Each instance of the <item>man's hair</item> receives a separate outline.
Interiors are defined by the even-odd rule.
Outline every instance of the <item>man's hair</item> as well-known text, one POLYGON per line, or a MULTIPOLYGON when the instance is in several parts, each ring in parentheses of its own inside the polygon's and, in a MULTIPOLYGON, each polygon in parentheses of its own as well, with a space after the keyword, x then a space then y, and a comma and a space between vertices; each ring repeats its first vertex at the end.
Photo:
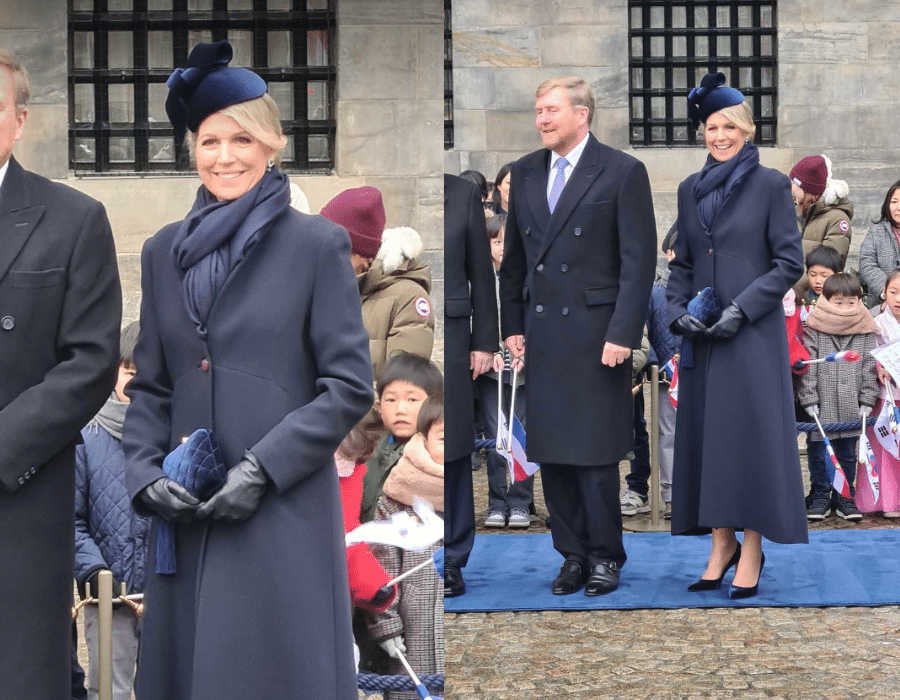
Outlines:
POLYGON ((860 285, 854 277, 846 273, 839 272, 826 279, 823 288, 822 293, 825 298, 830 300, 832 296, 838 294, 847 297, 854 297, 861 298, 862 294, 860 285))
POLYGON ((28 74, 26 70, 12 54, 0 48, 0 67, 8 69, 12 76, 15 89, 15 101, 17 114, 21 114, 27 107, 31 92, 30 82, 28 74))
POLYGON ((559 77, 546 80, 539 85, 535 95, 537 99, 559 86, 566 89, 569 101, 573 109, 577 107, 586 107, 588 111, 587 126, 591 127, 595 104, 594 97, 591 88, 581 79, 577 77, 559 77))
POLYGON ((437 367, 427 359, 404 351, 391 356, 382 368, 376 387, 377 395, 380 399, 385 388, 392 383, 399 381, 407 382, 422 389, 429 396, 439 396, 443 401, 443 378, 437 367))
POLYGON ((809 251, 806 256, 805 263, 807 271, 813 266, 818 265, 829 269, 835 273, 841 272, 843 267, 840 253, 833 248, 823 245, 818 245, 809 251))
POLYGON ((492 240, 498 238, 501 232, 504 230, 506 221, 506 216, 502 214, 497 214, 486 220, 486 228, 489 240, 492 240))
POLYGON ((416 426, 417 432, 426 437, 434 424, 444 421, 444 406, 442 397, 432 395, 427 398, 420 407, 416 426))
POLYGON ((140 327, 138 321, 133 321, 125 326, 121 331, 120 340, 120 351, 119 364, 128 367, 134 367, 134 351, 138 339, 140 327))

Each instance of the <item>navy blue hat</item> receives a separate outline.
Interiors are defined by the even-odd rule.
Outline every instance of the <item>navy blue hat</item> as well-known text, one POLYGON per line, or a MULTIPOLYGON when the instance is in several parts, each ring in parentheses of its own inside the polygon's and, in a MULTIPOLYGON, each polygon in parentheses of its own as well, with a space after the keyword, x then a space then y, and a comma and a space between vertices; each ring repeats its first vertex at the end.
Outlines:
POLYGON ((705 122, 710 115, 727 107, 738 105, 745 101, 745 97, 739 90, 725 85, 725 77, 722 72, 706 74, 701 81, 700 87, 692 89, 688 96, 688 113, 691 120, 691 127, 696 130, 701 122, 705 122))
POLYGON ((194 48, 189 56, 187 68, 175 70, 165 84, 171 89, 166 102, 166 111, 174 128, 177 142, 183 141, 187 128, 195 132, 206 117, 228 106, 260 97, 267 92, 267 84, 259 75, 247 69, 227 66, 233 57, 233 49, 226 39, 213 43, 201 43, 194 48))

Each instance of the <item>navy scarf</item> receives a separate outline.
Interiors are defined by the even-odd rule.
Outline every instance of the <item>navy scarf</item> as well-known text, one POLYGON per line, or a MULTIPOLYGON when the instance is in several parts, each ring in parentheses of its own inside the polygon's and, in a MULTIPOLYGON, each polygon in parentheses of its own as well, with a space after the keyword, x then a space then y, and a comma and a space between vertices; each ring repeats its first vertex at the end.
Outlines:
POLYGON ((206 338, 208 317, 215 299, 232 270, 267 230, 269 224, 290 206, 289 178, 276 168, 272 169, 252 188, 238 199, 231 201, 217 201, 205 186, 201 185, 192 209, 181 225, 173 241, 172 252, 179 267, 185 271, 184 286, 186 309, 197 326, 201 338, 206 338))
POLYGON ((698 214, 708 236, 711 224, 723 202, 739 180, 759 164, 759 153, 755 144, 748 141, 734 157, 724 162, 718 161, 709 153, 706 164, 694 182, 693 193, 698 205, 698 214))

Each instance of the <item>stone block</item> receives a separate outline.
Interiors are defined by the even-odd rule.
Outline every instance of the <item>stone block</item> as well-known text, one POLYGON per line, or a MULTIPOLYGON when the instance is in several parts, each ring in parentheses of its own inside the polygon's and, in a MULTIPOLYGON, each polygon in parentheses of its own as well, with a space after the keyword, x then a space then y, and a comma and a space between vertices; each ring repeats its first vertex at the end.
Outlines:
MULTIPOLYGON (((887 64, 877 65, 863 63, 846 65, 830 65, 823 71, 822 90, 817 103, 830 106, 855 106, 859 108, 863 106, 897 103, 894 86, 896 79, 896 66, 887 64)), ((807 104, 814 105, 817 101, 811 101, 807 104)))
MULTIPOLYGON (((397 119, 395 133, 393 134, 394 146, 398 151, 397 166, 402 174, 430 175, 435 176, 442 172, 442 163, 440 146, 443 142, 443 100, 429 101, 399 101, 395 106, 397 119)), ((377 160, 368 164, 373 175, 379 174, 377 160)))
POLYGON ((610 0, 603 2, 592 0, 573 0, 569 2, 558 2, 550 3, 543 0, 493 0, 493 25, 542 25, 616 24, 621 27, 627 27, 627 0, 610 0))
POLYGON ((458 150, 483 150, 487 148, 486 139, 485 123, 486 119, 484 110, 454 110, 454 148, 458 150))
POLYGON ((443 100, 444 94, 443 49, 443 29, 439 26, 430 25, 418 27, 418 48, 419 52, 416 76, 418 87, 418 100, 443 100))
POLYGON ((492 109, 496 107, 494 100, 494 85, 495 69, 453 68, 453 102, 455 110, 479 110, 492 109))
POLYGON ((842 64, 865 63, 867 59, 868 45, 868 33, 867 24, 859 22, 806 24, 784 27, 779 27, 778 48, 780 66, 785 67, 791 64, 842 64))
POLYGON ((468 28, 489 26, 493 24, 494 10, 493 12, 494 0, 453 0, 452 5, 451 29, 455 32, 459 29, 463 30, 468 28))
POLYGON ((461 153, 457 150, 444 150, 444 172, 457 175, 465 169, 461 167, 461 153))
MULTIPOLYGON (((18 30, 35 29, 43 32, 49 30, 61 30, 65 33, 67 22, 67 5, 66 0, 4 0, 3 11, 0 15, 0 29, 14 29, 18 30)), ((6 48, 10 44, 4 44, 6 48)))
POLYGON ((814 24, 826 21, 825 11, 826 5, 818 0, 782 0, 778 5, 778 23, 779 29, 802 24, 814 24))
POLYGON ((541 46, 540 31, 538 27, 500 27, 481 29, 454 29, 453 38, 454 68, 493 67, 535 67, 540 65, 541 46))
POLYGON ((596 109, 595 111, 592 131, 601 142, 618 149, 627 148, 629 143, 629 112, 627 108, 619 108, 615 109, 596 109))
POLYGON ((444 17, 444 8, 440 0, 379 0, 375 3, 370 0, 338 0, 338 23, 340 27, 371 24, 386 25, 433 24, 443 25, 444 17))
MULTIPOLYGON (((813 141, 813 127, 810 106, 779 106, 777 110, 777 131, 776 140, 780 147, 800 147, 809 146, 813 141)), ((817 108, 817 122, 822 118, 817 108)))
POLYGON ((881 62, 892 66, 896 65, 896 55, 897 47, 900 43, 900 20, 891 22, 876 22, 868 25, 868 61, 870 65, 881 62))
POLYGON ((824 74, 835 67, 815 64, 805 64, 798 67, 788 66, 782 63, 778 72, 778 93, 777 98, 779 106, 806 106, 823 104, 823 88, 824 74))
POLYGON ((615 67, 622 72, 627 83, 628 37, 622 25, 580 25, 549 26, 541 28, 541 64, 546 67, 551 66, 582 66, 595 67, 602 66, 615 67))
POLYGON ((405 226, 409 226, 415 229, 421 235, 418 217, 418 180, 415 176, 401 177, 381 177, 373 176, 366 178, 366 185, 376 187, 381 191, 384 203, 386 216, 386 228, 405 226))
POLYGON ((365 179, 360 177, 320 176, 292 176, 290 180, 300 186, 310 203, 310 210, 312 214, 318 214, 325 205, 335 196, 344 190, 363 186, 367 184, 365 179))
POLYGON ((118 252, 117 261, 123 296, 123 325, 139 319, 140 313, 141 283, 141 265, 139 253, 124 253, 118 252))
POLYGON ((68 109, 66 105, 50 104, 29 104, 23 136, 15 145, 13 150, 17 159, 23 167, 49 178, 66 178, 68 174, 68 109))
POLYGON ((338 103, 337 140, 337 159, 338 173, 343 176, 389 175, 410 172, 403 167, 403 160, 408 156, 397 147, 399 138, 403 135, 401 129, 407 126, 400 118, 398 112, 400 102, 389 100, 361 100, 357 101, 343 101, 338 103))
POLYGON ((0 46, 14 55, 29 73, 31 84, 31 96, 29 104, 66 105, 68 99, 67 76, 67 35, 65 25, 60 28, 0 30, 0 46))
POLYGON ((410 99, 412 86, 417 85, 417 69, 419 61, 418 32, 406 26, 376 25, 352 26, 341 26, 338 53, 338 99, 410 99))
POLYGON ((533 150, 542 147, 531 111, 519 111, 494 110, 486 112, 486 138, 489 148, 500 151, 533 150))

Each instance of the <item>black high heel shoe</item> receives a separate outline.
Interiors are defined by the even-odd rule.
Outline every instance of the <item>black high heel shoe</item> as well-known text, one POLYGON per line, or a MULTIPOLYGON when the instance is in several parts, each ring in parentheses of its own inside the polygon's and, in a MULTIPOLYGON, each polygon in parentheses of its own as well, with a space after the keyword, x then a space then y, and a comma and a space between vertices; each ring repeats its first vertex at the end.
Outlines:
POLYGON ((708 579, 700 578, 694 583, 688 586, 687 592, 698 592, 703 591, 716 590, 720 588, 722 581, 729 569, 736 566, 740 558, 741 552, 741 545, 738 541, 736 551, 726 565, 719 578, 715 579, 708 579))
POLYGON ((759 582, 765 561, 765 556, 762 552, 759 573, 756 584, 751 587, 742 587, 733 585, 730 587, 728 595, 730 599, 741 599, 756 596, 758 592, 758 588, 759 582))

